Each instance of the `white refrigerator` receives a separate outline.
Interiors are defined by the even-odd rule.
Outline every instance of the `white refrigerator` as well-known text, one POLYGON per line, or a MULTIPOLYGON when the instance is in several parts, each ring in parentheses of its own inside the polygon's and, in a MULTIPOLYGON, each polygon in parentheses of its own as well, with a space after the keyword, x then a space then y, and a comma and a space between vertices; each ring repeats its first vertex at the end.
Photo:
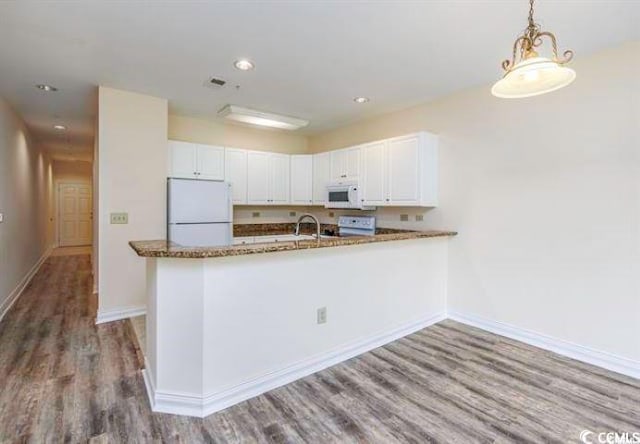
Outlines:
POLYGON ((167 237, 170 242, 189 247, 205 247, 231 245, 233 238, 233 212, 231 184, 227 182, 204 180, 169 178, 167 182, 167 237))

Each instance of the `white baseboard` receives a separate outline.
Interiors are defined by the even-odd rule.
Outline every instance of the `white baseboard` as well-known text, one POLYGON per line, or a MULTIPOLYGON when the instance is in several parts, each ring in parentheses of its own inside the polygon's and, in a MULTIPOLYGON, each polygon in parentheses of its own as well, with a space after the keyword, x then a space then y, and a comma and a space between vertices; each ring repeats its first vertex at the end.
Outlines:
POLYGON ((503 336, 574 359, 635 378, 640 379, 640 362, 595 349, 590 348, 567 341, 504 323, 487 319, 474 315, 452 311, 448 311, 448 318, 458 322, 472 326, 503 336))
POLYGON ((22 294, 24 290, 31 281, 41 266, 50 255, 53 249, 53 246, 49 246, 43 254, 23 278, 0 306, 0 322, 22 294))
POLYGON ((135 307, 128 307, 109 310, 98 310, 96 320, 96 324, 100 324, 129 318, 144 315, 146 314, 146 306, 137 306, 135 307))
POLYGON ((369 351, 446 319, 446 312, 440 312, 430 316, 415 320, 375 336, 351 342, 337 349, 316 355, 278 370, 220 392, 213 393, 203 397, 192 394, 159 391, 153 386, 152 379, 149 374, 149 365, 144 371, 144 378, 150 402, 154 412, 168 413, 200 417, 204 417, 238 403, 254 397, 369 351))

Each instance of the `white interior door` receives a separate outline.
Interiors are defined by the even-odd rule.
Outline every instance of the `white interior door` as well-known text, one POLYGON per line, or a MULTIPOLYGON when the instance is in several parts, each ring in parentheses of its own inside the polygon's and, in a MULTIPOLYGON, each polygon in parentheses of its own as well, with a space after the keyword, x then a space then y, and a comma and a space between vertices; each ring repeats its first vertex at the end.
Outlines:
POLYGON ((92 203, 91 186, 88 184, 60 184, 58 192, 59 226, 59 246, 72 246, 91 245, 92 241, 92 203))

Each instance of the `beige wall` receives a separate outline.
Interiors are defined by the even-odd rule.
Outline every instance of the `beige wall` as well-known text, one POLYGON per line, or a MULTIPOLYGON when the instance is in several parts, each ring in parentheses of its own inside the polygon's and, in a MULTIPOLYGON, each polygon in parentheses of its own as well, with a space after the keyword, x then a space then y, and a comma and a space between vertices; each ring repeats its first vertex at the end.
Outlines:
POLYGON ((306 136, 291 132, 279 130, 260 129, 237 124, 230 124, 195 118, 169 115, 169 139, 191 142, 247 149, 268 151, 293 154, 308 153, 308 141, 306 136))
POLYGON ((0 99, 0 211, 4 216, 4 222, 0 223, 0 318, 4 315, 5 311, 19 293, 19 289, 29 273, 52 245, 52 209, 51 205, 52 175, 51 163, 47 155, 37 147, 21 119, 1 97, 0 99))
MULTIPOLYGON (((568 88, 543 96, 513 101, 492 98, 489 85, 464 91, 441 100, 332 131, 310 139, 310 150, 321 151, 425 129, 440 135, 440 207, 425 212, 425 223, 410 223, 421 228, 445 228, 459 230, 459 236, 450 242, 449 309, 512 325, 633 360, 640 361, 640 345, 637 328, 640 323, 640 87, 640 43, 628 44, 592 56, 576 58, 577 81, 568 88)), ((385 210, 386 225, 404 226, 396 218, 402 212, 413 214, 416 210, 385 210)))
POLYGON ((72 181, 76 180, 85 181, 91 181, 92 175, 92 163, 85 161, 73 161, 53 160, 53 173, 55 181, 72 181))
POLYGON ((108 88, 99 87, 98 157, 99 205, 99 238, 98 285, 99 301, 98 320, 141 309, 145 307, 145 261, 134 253, 128 245, 128 241, 143 239, 160 239, 165 237, 167 149, 167 100, 108 88), (110 225, 111 212, 128 212, 128 225, 110 225))

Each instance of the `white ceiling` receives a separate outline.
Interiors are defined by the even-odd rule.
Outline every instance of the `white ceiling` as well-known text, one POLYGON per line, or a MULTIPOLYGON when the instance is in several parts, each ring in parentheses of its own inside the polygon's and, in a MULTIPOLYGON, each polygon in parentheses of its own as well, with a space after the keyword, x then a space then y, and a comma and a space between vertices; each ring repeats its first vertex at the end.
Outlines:
MULTIPOLYGON (((227 103, 309 119, 312 124, 304 131, 311 134, 371 116, 403 108, 465 88, 490 83, 500 75, 500 61, 508 56, 514 39, 526 25, 528 2, 524 0, 342 2, 316 1, 209 2, 179 1, 116 2, 111 1, 0 1, 0 93, 19 110, 40 141, 58 156, 77 157, 91 153, 97 84, 168 98, 171 113, 211 118, 227 103), (256 63, 256 70, 242 73, 232 67, 234 59, 246 56, 256 63), (202 86, 210 75, 229 81, 223 89, 213 90, 202 86), (61 91, 47 94, 34 88, 37 83, 53 84, 61 91), (54 123, 64 123, 69 129, 63 135, 51 129, 54 123), (351 100, 356 96, 370 96, 370 102, 360 106, 351 100)), ((541 0, 536 3, 536 20, 558 36, 560 49, 573 48, 577 57, 638 37, 640 2, 631 0, 541 0)))

